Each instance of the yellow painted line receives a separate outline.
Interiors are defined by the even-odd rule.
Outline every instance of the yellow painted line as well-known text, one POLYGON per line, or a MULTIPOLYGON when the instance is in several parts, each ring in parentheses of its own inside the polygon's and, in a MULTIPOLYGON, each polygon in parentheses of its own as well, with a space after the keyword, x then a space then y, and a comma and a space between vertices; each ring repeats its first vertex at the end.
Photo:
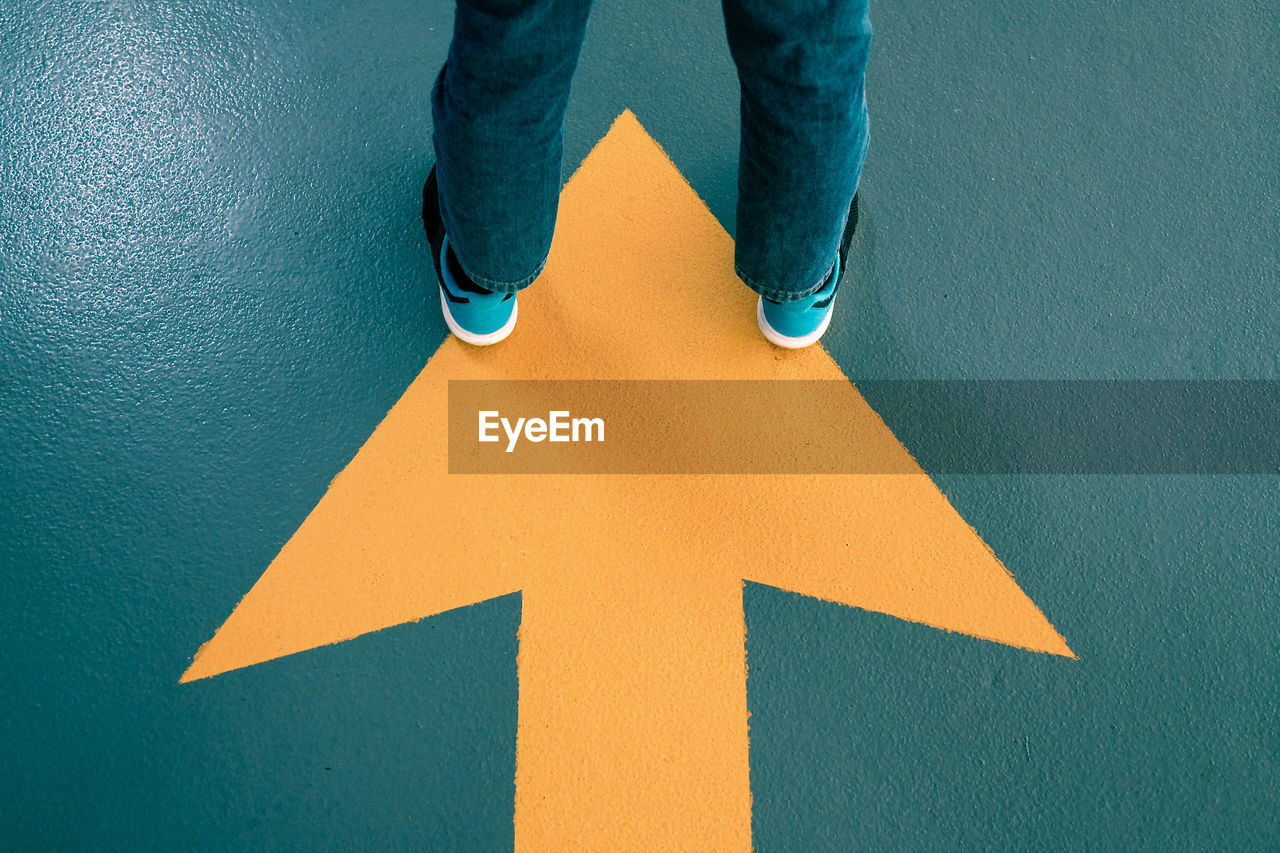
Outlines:
MULTIPOLYGON (((755 297, 732 274, 732 240, 629 111, 623 113, 564 189, 552 258, 540 280, 521 295, 520 324, 507 342, 481 350, 447 339, 213 638, 200 649, 182 681, 204 678, 519 590, 522 594, 515 821, 518 850, 748 850, 751 846, 743 579, 1037 651, 1073 656, 1064 641, 973 529, 958 515, 927 475, 549 476, 448 475, 446 454, 448 379, 843 379, 839 366, 820 348, 788 353, 764 343, 754 324, 755 297)), ((915 462, 851 384, 842 414, 849 438, 892 471, 915 462)))

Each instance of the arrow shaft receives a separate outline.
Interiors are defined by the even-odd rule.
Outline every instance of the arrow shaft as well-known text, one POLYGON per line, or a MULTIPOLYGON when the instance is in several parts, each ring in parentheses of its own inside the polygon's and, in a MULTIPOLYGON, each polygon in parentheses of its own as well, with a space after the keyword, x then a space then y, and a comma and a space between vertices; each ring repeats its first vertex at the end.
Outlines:
POLYGON ((576 850, 749 850, 751 846, 744 626, 740 582, 711 578, 693 581, 703 589, 646 589, 643 583, 599 589, 530 590, 524 594, 518 663, 520 697, 517 754, 515 829, 517 851, 576 850))

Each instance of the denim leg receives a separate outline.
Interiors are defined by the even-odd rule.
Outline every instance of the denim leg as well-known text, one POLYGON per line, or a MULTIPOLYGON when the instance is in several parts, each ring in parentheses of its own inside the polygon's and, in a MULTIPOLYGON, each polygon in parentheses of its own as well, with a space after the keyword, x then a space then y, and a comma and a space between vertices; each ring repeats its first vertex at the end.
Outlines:
POLYGON ((802 297, 821 289, 834 265, 850 202, 858 186, 869 138, 864 80, 872 33, 867 0, 723 0, 727 37, 738 72, 741 91, 741 126, 735 267, 738 275, 754 292, 782 301, 802 297))
POLYGON ((530 284, 541 272, 550 249, 559 199, 565 111, 592 0, 458 0, 449 54, 431 92, 436 166, 444 225, 458 262, 476 283, 493 290, 511 293, 530 284))

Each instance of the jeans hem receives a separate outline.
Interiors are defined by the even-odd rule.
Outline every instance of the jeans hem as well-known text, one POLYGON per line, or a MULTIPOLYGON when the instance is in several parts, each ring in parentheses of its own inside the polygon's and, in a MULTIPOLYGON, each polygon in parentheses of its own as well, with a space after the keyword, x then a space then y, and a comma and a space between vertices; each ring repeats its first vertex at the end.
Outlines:
POLYGON ((549 257, 544 257, 533 273, 513 281, 502 281, 485 276, 474 274, 468 269, 466 264, 452 245, 451 250, 463 271, 474 284, 495 292, 508 293, 515 293, 527 287, 535 281, 543 272, 549 257))
POLYGON ((744 273, 739 265, 735 265, 735 272, 747 287, 761 296, 780 302, 795 301, 810 296, 819 291, 827 284, 835 268, 838 257, 823 275, 818 283, 800 291, 780 290, 763 286, 744 273))

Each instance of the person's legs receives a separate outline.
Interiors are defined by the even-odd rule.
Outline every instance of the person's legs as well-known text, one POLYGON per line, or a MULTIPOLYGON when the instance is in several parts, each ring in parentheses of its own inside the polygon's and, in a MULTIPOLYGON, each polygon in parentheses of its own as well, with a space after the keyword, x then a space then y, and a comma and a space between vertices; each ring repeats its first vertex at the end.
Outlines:
POLYGON ((550 249, 560 190, 564 116, 589 12, 590 0, 458 0, 451 49, 432 91, 436 169, 441 213, 451 250, 470 280, 489 290, 510 293, 529 285, 542 270, 550 249))
POLYGON ((723 0, 727 36, 741 84, 741 137, 735 271, 748 287, 769 299, 787 302, 824 290, 834 266, 853 196, 856 192, 868 143, 868 123, 864 84, 871 33, 867 0, 723 0))

